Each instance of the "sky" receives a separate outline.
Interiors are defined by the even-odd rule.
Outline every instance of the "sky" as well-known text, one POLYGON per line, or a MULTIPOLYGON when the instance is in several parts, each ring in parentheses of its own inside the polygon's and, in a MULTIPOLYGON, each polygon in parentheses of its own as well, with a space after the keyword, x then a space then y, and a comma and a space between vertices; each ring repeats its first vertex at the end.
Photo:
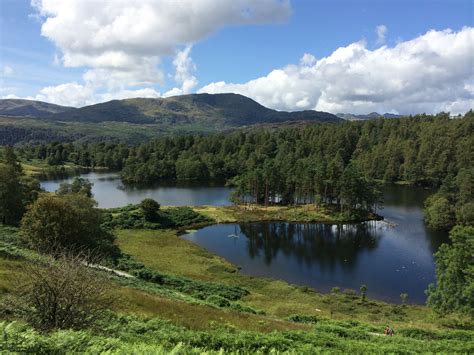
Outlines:
POLYGON ((405 114, 448 112, 456 114, 465 112, 474 107, 474 0, 468 0, 291 0, 0 0, 0 98, 26 98, 77 107, 104 101, 134 97, 164 97, 183 94, 233 92, 249 96, 267 107, 289 111, 311 109, 323 111, 363 114, 375 111, 405 114))

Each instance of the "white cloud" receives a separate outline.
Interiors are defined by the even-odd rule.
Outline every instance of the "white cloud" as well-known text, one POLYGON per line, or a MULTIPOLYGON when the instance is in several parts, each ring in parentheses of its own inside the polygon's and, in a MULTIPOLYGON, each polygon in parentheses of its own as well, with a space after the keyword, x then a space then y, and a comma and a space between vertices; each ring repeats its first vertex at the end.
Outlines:
POLYGON ((94 92, 92 88, 88 86, 73 82, 69 83, 62 84, 55 86, 49 86, 41 89, 39 94, 34 97, 35 100, 44 101, 60 105, 69 106, 81 106, 86 104, 90 104, 94 103, 93 96, 94 98, 94 92))
POLYGON ((190 93, 193 88, 197 86, 198 82, 197 78, 192 74, 196 69, 196 67, 189 55, 192 47, 189 45, 182 50, 177 53, 173 62, 174 67, 175 65, 175 72, 174 79, 177 83, 181 85, 181 89, 176 87, 170 90, 163 95, 165 97, 186 94, 190 93))
POLYGON ((363 113, 375 111, 409 113, 449 111, 453 113, 465 112, 474 106, 473 86, 474 82, 474 28, 467 27, 456 33, 450 30, 438 31, 430 31, 412 40, 401 42, 393 47, 384 46, 373 50, 368 49, 364 42, 358 42, 339 48, 328 56, 317 60, 312 56, 305 54, 298 64, 274 70, 267 75, 241 84, 221 82, 210 83, 197 91, 210 93, 229 92, 239 93, 253 98, 264 105, 281 110, 316 109, 335 113, 340 112, 363 113))
POLYGON ((2 69, 2 72, 3 76, 9 76, 13 74, 14 72, 13 68, 12 67, 8 65, 4 65, 2 69))
MULTIPOLYGON (((51 86, 41 89, 39 94, 31 97, 25 97, 28 99, 43 101, 66 106, 73 106, 78 107, 91 104, 113 100, 117 100, 140 97, 143 98, 157 98, 161 96, 160 93, 152 88, 132 89, 121 89, 113 91, 100 92, 96 92, 94 87, 88 84, 82 85, 75 82, 71 82, 55 86, 51 86)), ((2 97, 5 98, 18 98, 16 97, 2 97)))
POLYGON ((386 34, 388 30, 386 26, 384 25, 380 25, 378 26, 377 26, 375 31, 377 36, 377 41, 376 43, 380 45, 385 43, 386 39, 386 34))
MULTIPOLYGON (((163 84, 165 76, 159 66, 163 57, 174 55, 177 49, 184 46, 184 50, 178 53, 175 60, 176 72, 176 80, 181 86, 181 93, 189 92, 198 82, 192 74, 192 62, 188 55, 192 45, 226 26, 280 22, 285 21, 291 13, 290 0, 103 0, 99 1, 89 0, 32 0, 32 4, 42 19, 41 33, 55 44, 62 54, 60 62, 67 67, 84 67, 89 68, 84 75, 85 85, 94 89, 105 88, 110 91, 123 91, 132 86, 152 86, 158 84, 163 84)), ((71 83, 67 85, 75 91, 75 86, 71 83)))

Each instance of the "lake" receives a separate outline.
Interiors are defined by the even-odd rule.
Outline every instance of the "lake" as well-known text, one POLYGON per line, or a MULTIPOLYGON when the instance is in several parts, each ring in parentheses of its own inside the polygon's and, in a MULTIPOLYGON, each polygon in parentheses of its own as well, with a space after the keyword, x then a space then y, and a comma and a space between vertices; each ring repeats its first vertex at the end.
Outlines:
MULTIPOLYGON (((98 207, 105 208, 121 207, 130 204, 137 204, 146 198, 150 198, 154 199, 163 205, 172 205, 176 206, 189 205, 215 205, 217 206, 229 204, 231 188, 225 187, 221 185, 205 185, 193 182, 173 182, 161 183, 153 186, 147 185, 146 187, 126 186, 122 184, 118 173, 103 173, 91 172, 89 173, 81 174, 80 177, 87 179, 94 184, 92 190, 95 199, 98 203, 98 207)), ((47 191, 51 192, 56 191, 61 183, 66 182, 71 182, 75 177, 56 179, 42 181, 41 186, 47 191)))
MULTIPOLYGON (((423 202, 432 191, 413 187, 391 186, 384 188, 384 208, 378 212, 385 217, 385 221, 338 225, 329 225, 314 223, 287 223, 277 222, 212 225, 182 236, 185 239, 195 243, 239 266, 244 274, 281 279, 291 283, 309 286, 323 292, 328 292, 334 287, 358 289, 363 284, 367 284, 369 297, 395 302, 400 302, 399 293, 408 293, 408 300, 412 303, 425 303, 424 289, 435 279, 433 254, 441 243, 448 241, 447 233, 428 231, 423 221, 423 202)), ((117 173, 92 173, 80 175, 94 183, 93 190, 94 197, 102 208, 117 207, 139 202, 145 198, 152 198, 164 205, 229 205, 230 188, 214 185, 169 182, 147 187, 129 187, 122 184, 117 173)), ((73 179, 44 180, 41 185, 48 191, 55 191, 61 182, 73 179)))
POLYGON ((368 297, 394 302, 400 302, 400 293, 408 293, 408 303, 424 303, 426 299, 424 292, 430 283, 435 282, 435 269, 433 255, 442 243, 448 240, 447 233, 428 231, 423 221, 423 201, 431 192, 420 188, 395 186, 385 188, 384 193, 385 200, 384 207, 379 213, 385 217, 384 221, 339 225, 329 225, 313 223, 288 223, 276 222, 216 225, 206 227, 183 236, 187 240, 191 241, 241 267, 241 272, 248 275, 269 277, 284 280, 291 283, 309 286, 323 292, 329 292, 333 287, 348 288, 358 290, 362 284, 368 285, 368 297))

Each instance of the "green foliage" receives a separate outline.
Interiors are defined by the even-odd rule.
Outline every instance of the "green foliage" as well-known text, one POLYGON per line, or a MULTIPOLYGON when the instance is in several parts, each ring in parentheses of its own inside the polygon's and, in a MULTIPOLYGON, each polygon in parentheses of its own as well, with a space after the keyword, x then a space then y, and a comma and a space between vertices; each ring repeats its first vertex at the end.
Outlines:
POLYGON ((59 195, 74 194, 82 194, 89 198, 92 198, 92 188, 93 184, 89 180, 79 177, 75 177, 72 183, 61 183, 59 189, 55 192, 59 195))
POLYGON ((474 318, 474 227, 467 227, 455 226, 450 233, 450 237, 452 244, 443 244, 435 255, 436 259, 436 271, 437 281, 436 286, 431 284, 427 292, 428 296, 427 304, 440 313, 461 312, 467 314, 474 318))
POLYGON ((219 307, 228 307, 231 305, 228 299, 225 298, 217 295, 211 295, 206 298, 206 302, 217 305, 219 307))
POLYGON ((455 176, 473 161, 473 115, 470 111, 462 118, 450 119, 445 113, 433 116, 421 115, 393 120, 381 119, 359 122, 348 122, 336 125, 322 124, 272 130, 262 129, 204 136, 192 135, 161 138, 133 147, 110 143, 92 144, 50 144, 42 146, 24 146, 21 151, 30 157, 44 159, 65 153, 66 161, 83 166, 103 166, 122 171, 122 177, 125 183, 145 183, 167 178, 200 179, 204 178, 232 180, 244 189, 237 192, 241 198, 250 198, 244 194, 249 193, 261 203, 293 202, 300 203, 310 203, 324 199, 337 201, 341 192, 353 203, 353 193, 364 179, 370 180, 403 181, 414 184, 438 187, 448 175, 455 176), (342 192, 340 179, 344 176, 350 188, 342 192))
POLYGON ((445 178, 438 192, 426 200, 425 206, 425 218, 429 226, 435 229, 448 230, 456 224, 469 225, 474 225, 474 168, 462 168, 459 172, 456 177, 449 175, 445 178))
POLYGON ((451 204, 447 198, 437 195, 433 195, 428 198, 426 202, 425 214, 425 218, 429 226, 435 229, 440 229, 449 230, 453 226, 455 221, 454 216, 454 210, 451 204))
POLYGON ((151 222, 156 222, 158 219, 158 212, 160 208, 160 204, 156 201, 150 198, 148 198, 141 201, 140 205, 139 205, 144 217, 146 221, 151 222))
POLYGON ((250 293, 245 289, 238 286, 234 286, 221 283, 204 282, 183 277, 163 274, 152 270, 144 266, 143 264, 136 261, 127 255, 123 255, 115 261, 115 267, 119 269, 130 273, 145 281, 155 283, 164 287, 172 289, 192 296, 201 300, 205 300, 212 297, 209 303, 216 304, 218 297, 226 301, 222 302, 236 301, 241 299, 250 293))
POLYGON ((130 205, 125 207, 106 210, 102 212, 102 217, 103 225, 109 228, 132 229, 156 229, 191 226, 203 224, 212 222, 212 220, 188 207, 176 207, 157 210, 153 207, 147 212, 151 214, 151 210, 155 211, 154 215, 151 219, 147 219, 143 208, 141 205, 130 205))
POLYGON ((10 225, 18 225, 26 209, 26 206, 36 199, 41 189, 38 181, 32 178, 24 176, 22 168, 14 152, 12 147, 6 147, 3 151, 3 162, 0 161, 0 223, 10 225))
POLYGON ((136 317, 111 315, 109 319, 105 320, 96 331, 80 331, 64 330, 43 334, 20 322, 0 322, 0 331, 4 334, 0 341, 0 350, 14 352, 56 353, 71 352, 145 353, 208 354, 226 353, 253 354, 284 353, 312 354, 321 352, 354 353, 400 353, 423 352, 450 353, 471 353, 474 349, 472 332, 448 331, 441 333, 416 328, 398 329, 395 337, 373 336, 374 328, 355 322, 345 322, 326 320, 319 321, 314 327, 314 331, 276 331, 268 333, 230 329, 223 326, 207 331, 192 330, 174 325, 159 319, 142 320, 136 317))
POLYGON ((95 201, 81 194, 67 194, 63 196, 59 196, 47 194, 43 194, 38 199, 24 215, 21 224, 21 233, 26 243, 32 248, 41 252, 54 252, 55 249, 70 248, 78 248, 85 247, 91 249, 97 249, 107 254, 111 253, 114 249, 113 243, 114 237, 109 231, 101 227, 101 216, 100 211, 94 208, 95 201))

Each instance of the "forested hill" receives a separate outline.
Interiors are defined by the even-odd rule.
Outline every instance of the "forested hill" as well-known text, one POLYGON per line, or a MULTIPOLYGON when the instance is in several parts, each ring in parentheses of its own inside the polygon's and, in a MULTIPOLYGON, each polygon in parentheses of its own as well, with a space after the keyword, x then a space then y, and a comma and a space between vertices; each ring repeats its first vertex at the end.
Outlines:
POLYGON ((202 133, 206 134, 262 124, 270 124, 279 125, 287 123, 306 122, 342 122, 342 119, 329 113, 309 110, 294 112, 286 112, 270 109, 245 96, 234 94, 193 94, 164 98, 141 98, 118 100, 77 108, 62 107, 45 103, 25 100, 0 100, 0 145, 10 145, 22 142, 41 143, 56 141, 67 142, 76 141, 87 142, 110 141, 137 144, 158 136, 179 134, 202 133))
POLYGON ((261 123, 271 123, 300 120, 305 121, 336 122, 342 121, 338 117, 329 113, 309 110, 294 112, 277 111, 263 106, 248 97, 236 94, 192 94, 165 98, 141 98, 118 100, 82 107, 77 109, 59 106, 37 101, 21 100, 0 100, 0 115, 42 117, 52 121, 73 122, 123 122, 141 124, 211 124, 224 127, 236 127, 261 123))
POLYGON ((74 107, 67 107, 39 101, 19 99, 0 99, 0 115, 8 116, 12 116, 33 117, 47 117, 59 113, 63 113, 67 111, 74 110, 74 107))
POLYGON ((298 120, 322 121, 339 122, 339 118, 329 113, 313 111, 287 112, 278 111, 267 108, 253 100, 244 96, 235 94, 192 94, 165 98, 142 98, 119 100, 115 100, 104 103, 88 106, 64 113, 60 113, 50 116, 54 120, 84 122, 104 122, 113 121, 135 123, 161 123, 182 124, 205 123, 220 126, 238 126, 269 122, 280 122, 298 120))

